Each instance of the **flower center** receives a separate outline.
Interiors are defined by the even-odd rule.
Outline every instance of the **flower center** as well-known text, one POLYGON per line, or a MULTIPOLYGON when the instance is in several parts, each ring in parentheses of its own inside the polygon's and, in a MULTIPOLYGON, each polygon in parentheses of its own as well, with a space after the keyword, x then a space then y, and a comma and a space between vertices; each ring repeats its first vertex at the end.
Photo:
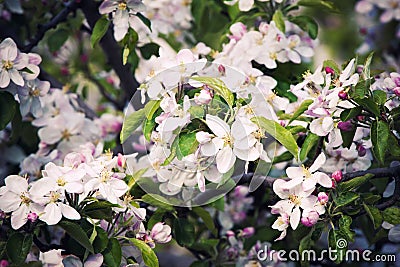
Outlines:
POLYGON ((107 182, 111 177, 112 173, 108 170, 105 168, 101 171, 100 175, 100 179, 102 183, 107 182))
POLYGON ((57 202, 61 195, 60 194, 60 193, 52 191, 50 197, 50 202, 53 203, 57 202))
POLYGON ((258 127, 257 132, 256 130, 253 134, 256 139, 260 139, 265 137, 264 132, 259 128, 258 127))
POLYGON ((311 174, 308 168, 306 168, 303 164, 302 168, 303 170, 303 174, 305 178, 310 178, 311 176, 311 174))
POLYGON ((310 70, 305 71, 302 75, 303 79, 304 79, 311 76, 311 74, 310 70))
POLYGON ((64 139, 68 141, 69 141, 69 140, 72 135, 67 129, 66 129, 62 131, 62 139, 64 139))
POLYGON ((127 4, 124 2, 120 2, 118 5, 118 9, 122 10, 126 10, 127 8, 127 4))
POLYGON ((301 201, 299 197, 295 195, 289 195, 289 199, 292 203, 296 205, 300 205, 301 203, 301 201))
POLYGON ((23 204, 27 205, 32 201, 24 194, 26 193, 22 193, 20 196, 21 202, 23 204))
POLYGON ((40 90, 37 88, 32 88, 29 93, 31 97, 32 96, 35 97, 39 97, 40 95, 40 90))
POLYGON ((269 56, 272 60, 276 60, 277 58, 277 53, 275 52, 271 52, 270 51, 269 56))
POLYGON ((297 46, 297 42, 293 40, 291 42, 290 40, 289 47, 291 49, 292 49, 296 47, 297 46))
POLYGON ((232 147, 233 143, 233 139, 229 134, 227 135, 226 135, 222 138, 224 142, 224 146, 228 146, 227 145, 232 147))
POLYGON ((11 61, 7 60, 5 61, 3 61, 3 67, 5 70, 9 70, 13 68, 13 63, 11 61))
POLYGON ((60 176, 56 181, 57 185, 60 186, 64 186, 66 185, 66 181, 64 177, 62 176, 60 176))

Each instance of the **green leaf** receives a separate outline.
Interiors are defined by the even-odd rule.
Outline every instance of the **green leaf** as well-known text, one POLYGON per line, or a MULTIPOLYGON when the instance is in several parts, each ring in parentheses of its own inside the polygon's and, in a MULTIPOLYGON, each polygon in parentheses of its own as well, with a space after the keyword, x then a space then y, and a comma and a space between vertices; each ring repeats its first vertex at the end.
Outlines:
POLYGON ((366 87, 369 88, 370 78, 370 67, 374 53, 375 52, 371 52, 368 56, 364 64, 364 65, 362 73, 362 77, 366 82, 366 87))
POLYGON ((219 242, 219 239, 200 239, 191 246, 190 249, 193 250, 198 251, 205 252, 212 257, 216 255, 217 253, 217 248, 216 248, 219 242))
POLYGON ((373 206, 367 205, 364 203, 363 202, 363 206, 368 215, 371 220, 373 224, 375 229, 376 229, 381 226, 381 225, 383 221, 383 217, 379 209, 373 206))
MULTIPOLYGON (((307 32, 312 39, 316 39, 318 35, 318 25, 316 21, 312 18, 308 16, 295 16, 288 19, 293 23, 297 24, 301 29, 307 32)), ((336 72, 334 73, 338 73, 340 72, 336 72)))
POLYGON ((340 115, 340 120, 344 122, 352 119, 361 114, 362 110, 362 107, 360 106, 356 106, 356 107, 349 109, 343 110, 340 115))
POLYGON ((3 130, 7 125, 13 118, 16 111, 17 104, 12 95, 8 92, 0 92, 0 130, 3 130))
POLYGON ((374 90, 373 93, 374 102, 379 105, 381 105, 385 104, 387 100, 387 96, 386 92, 385 92, 381 90, 374 90))
POLYGON ((274 14, 272 18, 272 19, 275 23, 278 29, 283 33, 285 33, 285 25, 284 16, 281 10, 279 9, 277 9, 274 14))
POLYGON ((335 6, 333 2, 324 0, 299 0, 297 3, 297 5, 301 6, 314 7, 320 7, 329 11, 334 12, 339 12, 339 11, 335 6))
POLYGON ((164 166, 166 166, 170 164, 177 155, 178 151, 179 140, 179 136, 177 136, 174 140, 172 144, 171 145, 170 149, 170 153, 169 155, 161 165, 164 166))
POLYGON ((54 52, 58 51, 61 47, 67 40, 69 36, 70 32, 64 29, 60 29, 55 31, 48 37, 47 43, 50 51, 50 52, 54 52))
POLYGON ((389 126, 386 122, 382 121, 377 121, 379 122, 374 121, 371 126, 371 141, 373 146, 372 149, 375 156, 381 164, 383 164, 385 160, 385 156, 388 145, 388 142, 390 133, 389 126))
POLYGON ((217 230, 214 223, 213 219, 209 213, 204 208, 198 207, 194 207, 193 210, 203 221, 207 228, 216 236, 217 236, 217 230))
MULTIPOLYGON (((189 133, 181 133, 178 138, 179 138, 178 145, 179 151, 178 155, 181 155, 183 157, 193 153, 197 150, 199 144, 196 138, 196 132, 193 132, 189 133)), ((182 157, 178 156, 178 159, 182 159, 180 158, 182 157)))
POLYGON ((304 142, 301 148, 299 157, 300 161, 304 161, 311 150, 317 143, 320 137, 315 134, 311 133, 309 133, 304 141, 304 142))
POLYGON ((147 225, 147 229, 151 229, 155 224, 162 221, 163 217, 166 212, 167 211, 161 208, 158 208, 152 215, 148 221, 147 225))
MULTIPOLYGON (((312 239, 312 237, 313 229, 312 229, 309 234, 308 234, 301 239, 299 246, 299 251, 300 255, 303 255, 303 251, 305 256, 306 255, 307 255, 305 251, 307 251, 311 249, 314 243, 314 242, 312 239)), ((309 266, 309 262, 304 259, 304 262, 302 259, 301 263, 301 266, 309 266)))
POLYGON ((233 94, 230 89, 226 86, 224 82, 218 78, 208 77, 192 77, 191 79, 195 80, 207 85, 208 86, 214 90, 216 94, 220 95, 228 104, 229 106, 233 106, 234 102, 234 98, 233 94))
POLYGON ((202 106, 191 106, 188 111, 189 111, 190 114, 192 119, 195 118, 203 118, 204 116, 204 110, 202 106))
POLYGON ((101 40, 106 33, 109 27, 110 23, 106 16, 102 16, 96 23, 93 29, 92 34, 90 39, 92 48, 101 40))
MULTIPOLYGON (((355 99, 356 102, 366 110, 372 113, 376 116, 379 117, 380 115, 380 110, 377 104, 369 98, 364 98, 362 99, 355 99)), ((364 95, 362 96, 365 96, 365 92, 364 95)))
POLYGON ((124 122, 122 128, 120 136, 121 143, 124 143, 132 133, 134 131, 143 123, 146 117, 145 115, 145 111, 144 109, 140 109, 140 110, 134 112, 126 117, 124 122))
POLYGON ((272 120, 267 119, 263 117, 255 117, 251 119, 251 121, 257 124, 269 134, 272 136, 279 142, 297 159, 298 157, 298 147, 296 142, 293 136, 290 132, 290 131, 281 126, 280 124, 272 120))
POLYGON ((335 75, 339 75, 341 71, 340 70, 339 66, 337 64, 334 60, 325 60, 323 63, 323 68, 328 67, 334 70, 335 74, 335 75))
POLYGON ((146 140, 150 142, 151 138, 151 135, 156 125, 156 123, 153 119, 149 120, 150 119, 145 119, 143 126, 143 134, 146 140))
POLYGON ((293 159, 293 155, 288 151, 286 151, 280 155, 274 157, 273 160, 273 164, 279 163, 282 162, 288 161, 293 159))
POLYGON ((33 239, 33 235, 31 234, 23 234, 18 232, 14 232, 9 238, 7 242, 6 247, 7 254, 9 258, 14 264, 19 265, 25 262, 25 260, 32 246, 33 239))
POLYGON ((344 192, 352 190, 356 188, 369 181, 375 175, 371 174, 366 174, 366 175, 358 177, 356 177, 348 181, 342 182, 338 184, 338 190, 344 192))
POLYGON ((346 236, 346 240, 348 240, 354 242, 354 240, 355 232, 350 228, 352 223, 352 218, 349 216, 345 215, 340 217, 338 222, 339 224, 339 228, 341 232, 342 233, 346 236))
POLYGON ((167 200, 163 197, 158 195, 149 193, 143 196, 142 195, 142 200, 147 203, 153 206, 161 208, 168 211, 172 211, 175 209, 169 203, 168 205, 168 200, 167 200))
POLYGON ((343 141, 343 142, 342 146, 346 148, 350 148, 351 144, 352 145, 356 130, 356 129, 354 126, 353 129, 349 131, 345 131, 341 130, 340 131, 343 141))
POLYGON ((144 110, 145 114, 147 119, 153 119, 153 117, 156 112, 159 108, 160 106, 161 100, 151 100, 145 105, 144 110))
POLYGON ((348 191, 349 192, 344 192, 344 193, 339 195, 334 201, 336 203, 336 207, 340 207, 345 206, 351 203, 359 198, 359 196, 358 194, 354 192, 348 191))
POLYGON ((120 243, 116 238, 111 238, 108 243, 107 247, 102 253, 104 257, 104 262, 107 266, 112 267, 119 267, 121 263, 122 255, 122 251, 120 243))
POLYGON ((338 230, 330 229, 328 235, 328 240, 329 246, 332 252, 332 256, 331 257, 336 260, 334 262, 339 263, 345 259, 346 252, 348 245, 347 247, 347 242, 346 238, 342 232, 338 230))
POLYGON ((83 209, 83 214, 90 218, 95 219, 103 219, 107 221, 111 222, 112 216, 112 207, 119 207, 119 205, 113 204, 107 201, 95 201, 86 205, 83 209))
POLYGON ((222 197, 218 199, 211 203, 210 202, 210 206, 214 207, 215 208, 220 211, 224 211, 225 209, 225 202, 224 197, 222 197))
POLYGON ((388 142, 388 146, 391 148, 388 150, 391 155, 398 157, 400 157, 400 146, 397 139, 394 135, 395 134, 391 133, 390 134, 388 142))
POLYGON ((296 119, 305 112, 308 108, 313 102, 313 100, 309 99, 308 100, 304 100, 296 110, 293 115, 289 122, 289 124, 296 119))
POLYGON ((349 92, 349 96, 352 98, 359 99, 364 99, 368 92, 368 87, 367 89, 366 84, 364 80, 360 80, 355 86, 351 88, 349 92))
POLYGON ((150 31, 152 31, 151 26, 151 21, 146 17, 142 14, 140 13, 136 13, 136 16, 147 26, 150 31))
POLYGON ((173 226, 173 230, 174 236, 178 244, 185 247, 188 246, 190 247, 195 241, 195 232, 194 225, 184 218, 178 218, 174 220, 173 226))
POLYGON ((143 241, 139 240, 135 238, 129 238, 130 243, 131 242, 141 251, 143 260, 146 266, 151 267, 158 267, 159 265, 158 259, 154 251, 143 241))
POLYGON ((105 230, 98 226, 95 227, 97 234, 92 244, 94 249, 95 253, 100 253, 104 251, 107 248, 109 239, 108 238, 107 232, 105 230))
POLYGON ((400 224, 400 208, 396 207, 390 207, 386 209, 385 209, 382 213, 384 220, 385 221, 391 224, 395 225, 400 224))
POLYGON ((154 56, 159 57, 159 51, 160 47, 158 44, 154 43, 148 43, 141 47, 139 47, 139 49, 143 57, 143 58, 147 60, 151 58, 151 56, 156 55, 154 56))
POLYGON ((144 173, 148 170, 148 168, 144 168, 142 169, 141 169, 137 171, 131 176, 130 177, 128 181, 127 182, 129 190, 130 191, 136 182, 137 181, 141 178, 144 173))
POLYGON ((88 237, 85 232, 81 227, 79 224, 69 221, 63 220, 58 223, 58 225, 64 229, 69 236, 70 236, 81 245, 92 253, 94 253, 94 250, 92 245, 88 237))

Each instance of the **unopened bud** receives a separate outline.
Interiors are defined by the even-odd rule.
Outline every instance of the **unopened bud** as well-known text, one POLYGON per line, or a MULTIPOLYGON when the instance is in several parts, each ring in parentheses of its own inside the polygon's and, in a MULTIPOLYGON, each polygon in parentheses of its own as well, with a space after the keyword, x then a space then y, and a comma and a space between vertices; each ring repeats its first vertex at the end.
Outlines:
POLYGON ((342 180, 343 176, 343 174, 341 170, 338 170, 332 173, 332 177, 336 182, 340 182, 342 180))
POLYGON ((338 128, 343 131, 348 132, 346 131, 351 131, 353 128, 353 123, 352 125, 351 121, 348 121, 344 122, 339 122, 338 124, 338 128))
POLYGON ((339 98, 343 100, 347 100, 348 99, 348 95, 347 92, 344 91, 340 91, 338 94, 339 98))
POLYGON ((335 73, 335 71, 331 68, 327 66, 326 68, 325 66, 325 71, 327 74, 331 74, 334 75, 335 73))

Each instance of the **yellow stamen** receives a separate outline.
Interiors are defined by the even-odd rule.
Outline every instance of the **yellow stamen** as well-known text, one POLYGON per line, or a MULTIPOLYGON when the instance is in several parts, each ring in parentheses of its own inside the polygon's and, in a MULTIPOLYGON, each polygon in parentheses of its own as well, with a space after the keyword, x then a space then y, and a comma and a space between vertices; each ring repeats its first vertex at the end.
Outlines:
POLYGON ((3 67, 5 70, 9 70, 13 68, 13 63, 11 61, 7 60, 5 61, 3 61, 3 67))
POLYGON ((118 9, 122 10, 126 10, 127 8, 127 4, 124 2, 122 2, 118 4, 118 9))

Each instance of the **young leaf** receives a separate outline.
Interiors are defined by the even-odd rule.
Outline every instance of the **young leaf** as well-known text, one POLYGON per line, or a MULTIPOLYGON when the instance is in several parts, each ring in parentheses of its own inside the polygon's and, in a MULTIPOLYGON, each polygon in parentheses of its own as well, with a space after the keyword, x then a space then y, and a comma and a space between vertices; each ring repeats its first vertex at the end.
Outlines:
POLYGON ((313 100, 309 99, 308 100, 304 100, 296 110, 293 115, 289 122, 289 124, 296 119, 305 112, 308 108, 313 102, 313 100))
POLYGON ((108 243, 107 247, 102 253, 104 257, 104 262, 107 266, 114 267, 119 267, 121 263, 122 255, 122 251, 120 243, 116 238, 111 238, 108 243))
POLYGON ((179 154, 178 152, 178 159, 180 159, 183 157, 193 153, 197 150, 199 144, 196 138, 196 132, 192 132, 190 133, 183 133, 179 135, 178 147, 180 152, 179 154))
POLYGON ((93 29, 90 41, 91 41, 91 46, 94 47, 103 37, 106 33, 109 27, 110 23, 110 22, 105 15, 97 21, 93 29))
POLYGON ((339 219, 339 228, 342 234, 346 235, 346 240, 354 241, 355 232, 351 230, 352 219, 350 216, 344 215, 346 216, 341 216, 339 219))
POLYGON ((368 215, 371 220, 373 224, 375 229, 376 229, 381 226, 381 225, 383 221, 383 217, 379 209, 373 206, 367 205, 364 203, 363 202, 363 206, 368 215))
POLYGON ((338 185, 338 190, 344 192, 352 190, 356 188, 369 181, 374 175, 372 174, 366 174, 366 175, 354 178, 348 181, 342 182, 338 185))
POLYGON ((69 36, 69 31, 68 31, 64 29, 59 29, 55 31, 49 36, 48 41, 47 41, 50 52, 55 52, 60 49, 62 45, 66 42, 69 36))
POLYGON ((130 51, 129 47, 127 46, 125 46, 123 50, 123 57, 122 55, 123 61, 123 65, 126 65, 130 51))
POLYGON ((359 197, 359 195, 357 193, 353 192, 344 192, 344 193, 338 196, 334 201, 335 202, 337 207, 340 207, 345 206, 358 199, 359 197))
POLYGON ((400 208, 396 207, 390 207, 386 209, 385 209, 382 214, 385 221, 391 224, 395 225, 400 224, 400 208))
POLYGON ((143 241, 139 240, 135 238, 129 238, 128 240, 131 242, 141 251, 143 260, 146 266, 151 267, 158 267, 159 265, 158 259, 154 251, 143 241))
POLYGON ((158 44, 154 43, 148 43, 141 47, 139 47, 139 49, 143 57, 143 58, 147 60, 151 58, 151 56, 155 55, 155 56, 159 57, 159 51, 160 47, 158 44))
POLYGON ((13 118, 16 111, 17 104, 13 97, 10 93, 6 92, 0 92, 0 130, 3 130, 7 125, 13 118))
POLYGON ((317 143, 320 137, 312 133, 309 133, 306 138, 302 146, 299 157, 300 161, 304 161, 311 150, 317 143))
POLYGON ((6 247, 7 254, 11 261, 18 266, 25 262, 25 260, 32 246, 33 239, 33 235, 31 234, 24 234, 17 232, 10 236, 7 242, 6 247))
POLYGON ((272 120, 267 119, 263 117, 255 117, 251 119, 252 121, 253 122, 257 124, 269 134, 272 136, 279 142, 297 159, 298 157, 298 147, 296 142, 293 136, 290 132, 290 131, 281 126, 280 124, 272 120))
MULTIPOLYGON (((375 52, 371 52, 368 56, 364 64, 363 70, 362 72, 362 76, 365 81, 370 81, 370 67, 374 53, 375 52)), ((369 84, 366 84, 367 88, 369 88, 369 84)))
POLYGON ((354 118, 359 115, 360 115, 362 111, 362 107, 361 106, 357 106, 355 107, 350 109, 346 109, 341 112, 340 117, 341 121, 343 121, 344 122, 354 118))
POLYGON ((211 216, 204 208, 198 207, 194 207, 193 210, 203 221, 207 228, 216 236, 217 236, 217 230, 215 226, 214 222, 211 216))
POLYGON ((385 92, 381 90, 374 90, 372 95, 373 95, 374 102, 378 105, 382 105, 385 104, 388 99, 387 100, 387 96, 386 92, 385 92))
MULTIPOLYGON (((288 19, 292 22, 296 24, 303 30, 307 32, 312 39, 316 39, 318 34, 318 25, 316 21, 312 18, 308 16, 295 16, 288 19)), ((335 72, 338 73, 340 72, 335 72)))
POLYGON ((174 220, 173 229, 174 236, 177 242, 180 246, 191 246, 195 241, 195 230, 194 225, 184 218, 178 218, 174 220))
POLYGON ((65 230, 68 235, 69 235, 81 245, 92 253, 94 253, 94 250, 92 245, 88 237, 84 231, 79 224, 70 221, 62 220, 57 224, 65 230))
POLYGON ((272 18, 272 19, 275 23, 278 29, 283 33, 285 33, 285 25, 284 16, 281 10, 279 9, 277 9, 274 14, 272 18))
POLYGON ((152 31, 151 26, 151 21, 143 15, 140 13, 136 13, 136 16, 147 26, 150 31, 152 31))
POLYGON ((372 149, 375 156, 381 164, 383 164, 385 159, 385 156, 388 145, 388 141, 390 133, 389 126, 386 122, 382 121, 374 121, 371 126, 371 141, 373 146, 372 149))
POLYGON ((161 208, 167 211, 173 211, 173 206, 170 205, 166 199, 161 196, 154 194, 147 194, 142 197, 142 199, 143 201, 153 206, 161 208))
POLYGON ((132 133, 134 131, 143 123, 146 117, 145 116, 145 110, 143 109, 139 109, 141 110, 136 111, 131 114, 127 116, 123 124, 120 137, 121 143, 124 143, 132 133))

